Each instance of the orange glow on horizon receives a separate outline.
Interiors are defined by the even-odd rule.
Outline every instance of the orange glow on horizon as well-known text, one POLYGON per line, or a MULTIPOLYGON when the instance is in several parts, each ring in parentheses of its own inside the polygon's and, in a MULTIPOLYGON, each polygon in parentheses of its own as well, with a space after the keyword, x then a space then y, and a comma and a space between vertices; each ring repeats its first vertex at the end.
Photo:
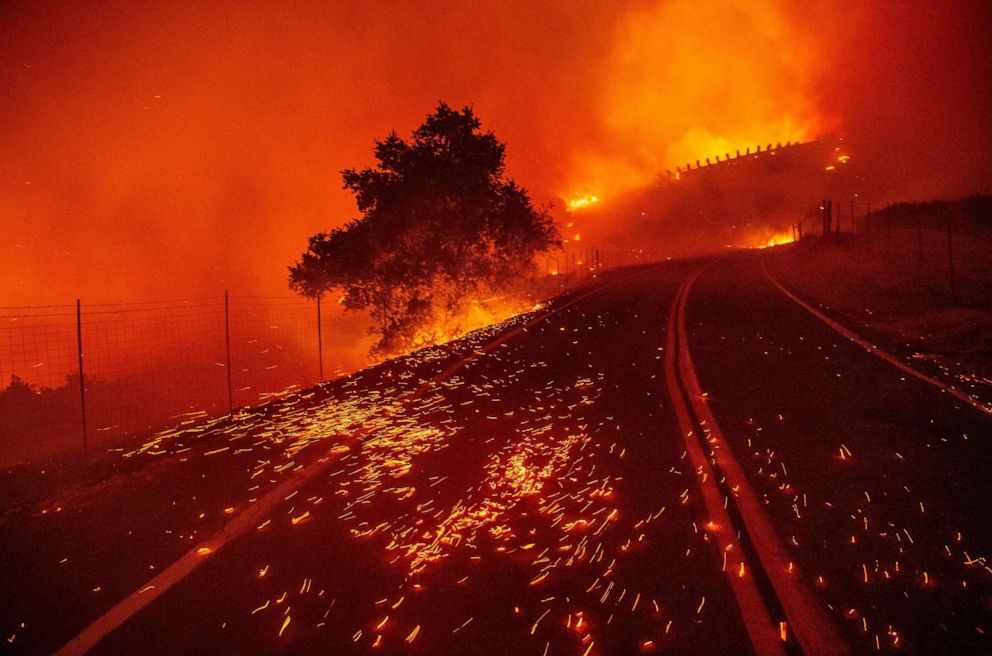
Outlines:
MULTIPOLYGON (((581 209, 594 213, 626 191, 650 183, 667 170, 683 167, 770 143, 808 141, 832 132, 857 145, 858 166, 901 166, 898 188, 878 172, 879 185, 892 197, 975 193, 987 181, 988 155, 975 156, 974 143, 988 143, 987 85, 973 61, 984 40, 962 28, 988 13, 983 2, 909 3, 903 7, 805 5, 777 0, 695 2, 684 0, 581 4, 512 2, 501 8, 482 5, 328 5, 303 1, 299 12, 224 3, 166 5, 138 13, 119 3, 104 3, 95 11, 50 11, 40 2, 8 14, 8 38, 0 46, 10 72, 0 80, 5 112, 0 134, 4 215, 0 223, 0 254, 9 265, 0 292, 8 305, 63 303, 81 296, 84 303, 215 296, 227 289, 245 294, 287 294, 285 269, 305 248, 308 235, 342 225, 357 214, 353 198, 339 186, 341 169, 371 164, 373 140, 414 128, 438 101, 473 106, 484 127, 507 144, 507 173, 531 192, 536 202, 567 205, 585 193, 600 200, 581 209), (932 165, 938 157, 955 167, 932 165)), ((623 218, 605 216, 582 230, 583 240, 596 245, 627 230, 623 218)))

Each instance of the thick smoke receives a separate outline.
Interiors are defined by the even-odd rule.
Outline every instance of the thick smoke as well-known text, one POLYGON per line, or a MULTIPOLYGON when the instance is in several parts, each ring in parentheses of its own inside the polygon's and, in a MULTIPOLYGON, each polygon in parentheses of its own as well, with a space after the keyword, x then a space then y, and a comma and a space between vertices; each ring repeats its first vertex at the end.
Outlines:
MULTIPOLYGON (((567 199, 574 193, 595 193, 605 199, 651 181, 664 169, 758 143, 811 139, 828 132, 842 136, 882 200, 989 192, 991 163, 989 15, 984 2, 728 2, 655 1, 534 3, 515 1, 492 3, 281 3, 6 3, 0 23, 0 255, 4 262, 0 304, 61 302, 77 297, 110 301, 238 292, 285 293, 285 267, 299 255, 309 234, 341 223, 355 214, 351 198, 340 189, 339 170, 369 163, 371 142, 393 128, 407 132, 441 99, 455 105, 472 103, 486 126, 508 143, 509 172, 540 200, 567 199)), ((600 214, 595 231, 604 239, 627 230, 622 217, 600 214)))

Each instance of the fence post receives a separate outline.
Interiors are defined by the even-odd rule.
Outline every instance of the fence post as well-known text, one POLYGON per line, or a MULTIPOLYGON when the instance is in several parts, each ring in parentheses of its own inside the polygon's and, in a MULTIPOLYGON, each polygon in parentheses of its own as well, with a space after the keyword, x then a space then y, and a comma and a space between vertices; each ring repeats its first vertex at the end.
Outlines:
POLYGON ((226 361, 227 377, 227 383, 229 402, 229 412, 233 413, 233 396, 232 373, 230 334, 229 307, 229 295, 228 290, 225 290, 224 300, 225 320, 226 361))
POLYGON ((922 282, 924 260, 923 251, 922 220, 920 214, 917 213, 916 223, 917 231, 918 259, 917 257, 918 271, 918 277, 920 282, 922 282))
POLYGON ((866 207, 865 222, 866 246, 867 252, 869 256, 872 254, 871 243, 872 236, 871 231, 871 206, 869 202, 866 207))
POLYGON ((891 260, 891 214, 884 217, 885 237, 885 247, 884 249, 886 262, 889 263, 891 260))
MULTIPOLYGON (((836 221, 835 228, 835 243, 839 244, 841 231, 842 211, 842 202, 838 200, 836 221)), ((832 200, 831 203, 832 208, 832 200)))
POLYGON ((323 356, 322 342, 321 313, 321 295, 319 292, 316 297, 317 317, 317 336, 318 346, 319 368, 319 382, 324 381, 323 356))
POLYGON ((82 444, 84 453, 88 450, 88 441, 87 422, 85 398, 85 385, 83 361, 83 352, 81 322, 81 306, 80 299, 77 298, 76 304, 78 371, 79 375, 81 414, 82 444))
POLYGON ((952 232, 952 210, 949 209, 946 218, 947 244, 948 252, 949 276, 949 282, 950 294, 952 298, 955 296, 955 277, 953 253, 952 232))

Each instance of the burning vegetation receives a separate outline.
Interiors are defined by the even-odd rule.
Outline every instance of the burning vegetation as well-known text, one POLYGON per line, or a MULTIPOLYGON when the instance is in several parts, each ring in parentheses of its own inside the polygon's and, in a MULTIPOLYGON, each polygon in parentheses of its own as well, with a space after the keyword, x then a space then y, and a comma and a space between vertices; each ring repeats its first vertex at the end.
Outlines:
MULTIPOLYGON (((830 136, 802 143, 787 141, 755 144, 721 153, 710 153, 676 165, 639 188, 612 196, 570 215, 570 230, 596 243, 623 251, 645 251, 652 259, 721 252, 729 248, 759 248, 795 241, 799 224, 812 231, 819 198, 857 199, 858 211, 864 211, 863 199, 879 198, 883 193, 877 178, 873 178, 844 139, 830 136), (618 223, 626 226, 622 232, 614 229, 618 223)), ((845 226, 850 222, 850 207, 840 208, 845 226)))
POLYGON ((407 142, 394 132, 375 145, 376 168, 349 169, 343 172, 344 186, 354 194, 361 216, 341 228, 311 236, 308 249, 290 272, 290 287, 311 298, 337 288, 343 291, 341 301, 348 310, 371 309, 379 339, 372 349, 379 353, 393 353, 441 341, 525 308, 528 304, 504 300, 516 297, 516 287, 535 271, 534 256, 559 243, 558 232, 547 210, 534 208, 526 191, 504 175, 504 145, 490 132, 480 132, 480 122, 468 106, 458 111, 441 102, 407 142), (496 296, 486 304, 478 300, 484 296, 496 296))

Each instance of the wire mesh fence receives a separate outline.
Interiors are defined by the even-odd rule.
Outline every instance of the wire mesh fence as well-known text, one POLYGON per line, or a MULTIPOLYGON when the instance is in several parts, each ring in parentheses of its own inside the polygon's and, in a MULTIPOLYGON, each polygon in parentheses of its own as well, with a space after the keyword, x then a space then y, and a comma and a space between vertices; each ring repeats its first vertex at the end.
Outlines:
POLYGON ((873 211, 870 204, 853 201, 824 201, 808 213, 807 221, 794 225, 794 235, 820 238, 827 243, 860 249, 857 269, 872 269, 875 279, 885 279, 887 283, 945 295, 948 300, 980 302, 986 298, 985 290, 992 282, 992 225, 989 221, 991 206, 988 197, 979 196, 955 201, 935 201, 923 203, 897 203, 873 211))
POLYGON ((188 417, 224 414, 234 407, 253 405, 331 377, 350 373, 370 363, 370 320, 364 315, 344 312, 336 303, 323 302, 318 319, 317 303, 291 297, 253 296, 219 297, 112 304, 0 307, 0 463, 4 464, 81 448, 106 445, 123 436, 154 430, 188 417))
MULTIPOLYGON (((91 448, 108 448, 126 436, 146 434, 187 420, 224 414, 235 408, 254 405, 355 371, 372 363, 372 320, 367 314, 348 312, 329 294, 320 303, 289 296, 225 295, 207 297, 109 304, 80 302, 45 306, 0 306, 0 466, 91 448)), ((532 281, 531 297, 543 299, 588 280, 605 269, 640 262, 642 254, 609 252, 573 242, 546 259, 541 276, 532 281)))

